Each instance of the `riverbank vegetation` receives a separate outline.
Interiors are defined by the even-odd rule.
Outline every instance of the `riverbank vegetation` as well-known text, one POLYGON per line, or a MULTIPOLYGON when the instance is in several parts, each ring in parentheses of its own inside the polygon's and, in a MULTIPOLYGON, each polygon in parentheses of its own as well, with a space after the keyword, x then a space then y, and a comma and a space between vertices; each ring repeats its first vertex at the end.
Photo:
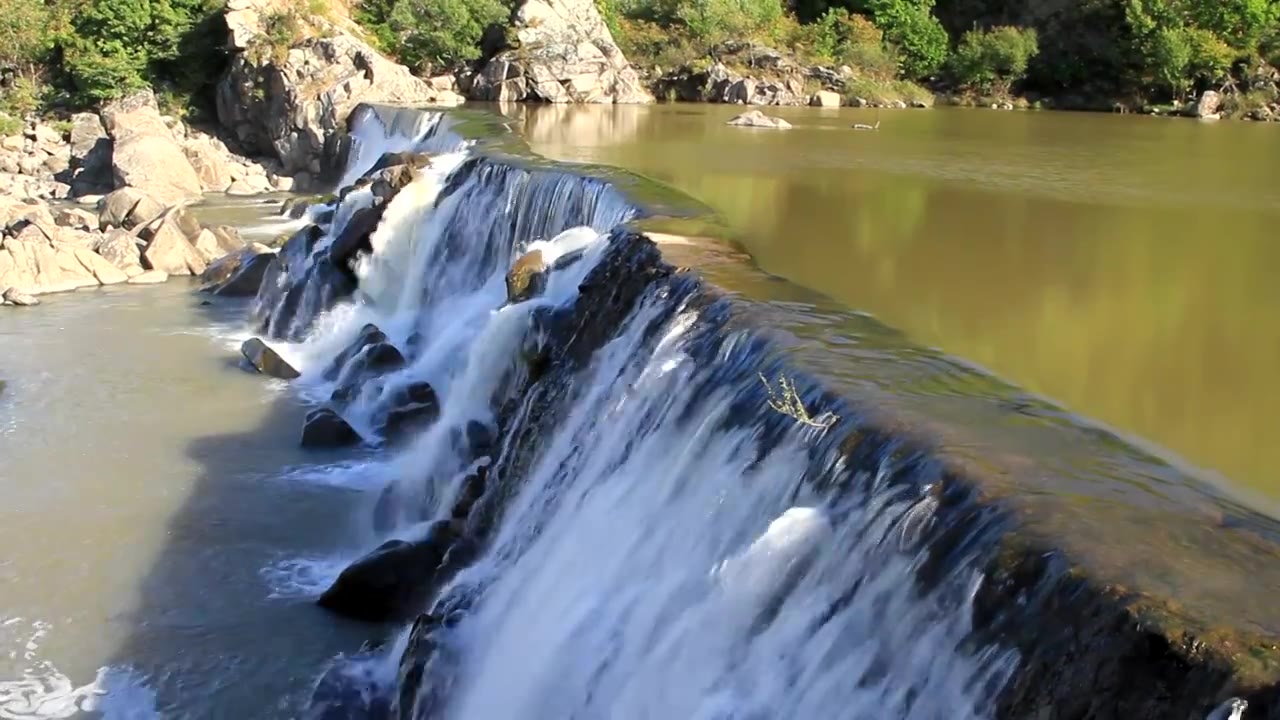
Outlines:
MULTIPOLYGON (((1224 112, 1243 116, 1280 102, 1280 0, 1086 0, 1046 3, 1041 0, 595 0, 625 55, 652 81, 677 68, 704 69, 724 55, 716 50, 730 41, 777 49, 802 64, 840 69, 846 98, 878 96, 922 105, 932 90, 960 102, 1012 101, 1019 96, 1066 108, 1138 108, 1151 103, 1181 103, 1208 89, 1224 92, 1224 112)), ((210 88, 225 66, 223 0, 9 0, 0 19, 0 112, 12 118, 54 107, 68 109, 87 107, 150 86, 177 111, 209 106, 210 88)), ((365 0, 351 4, 351 15, 380 49, 421 73, 442 73, 482 58, 484 47, 501 47, 514 0, 365 0)), ((329 0, 295 0, 301 5, 269 30, 273 51, 281 51, 312 27, 294 16, 312 14, 329 0)))

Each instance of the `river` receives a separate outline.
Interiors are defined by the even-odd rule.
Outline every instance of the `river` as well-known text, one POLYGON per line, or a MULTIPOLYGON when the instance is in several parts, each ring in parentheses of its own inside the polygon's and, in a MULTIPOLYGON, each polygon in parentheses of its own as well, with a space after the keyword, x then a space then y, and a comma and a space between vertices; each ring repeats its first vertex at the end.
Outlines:
POLYGON ((1280 134, 1260 123, 1204 123, 1137 116, 940 109, 931 112, 777 108, 795 127, 784 133, 725 127, 738 108, 709 105, 651 106, 519 107, 509 111, 534 151, 554 159, 620 166, 670 184, 718 210, 738 241, 764 270, 815 290, 906 333, 910 340, 961 358, 1184 464, 1250 492, 1280 498, 1280 447, 1270 436, 1280 412, 1280 285, 1274 278, 1280 257, 1280 134), (849 125, 878 121, 878 132, 854 132, 849 125))

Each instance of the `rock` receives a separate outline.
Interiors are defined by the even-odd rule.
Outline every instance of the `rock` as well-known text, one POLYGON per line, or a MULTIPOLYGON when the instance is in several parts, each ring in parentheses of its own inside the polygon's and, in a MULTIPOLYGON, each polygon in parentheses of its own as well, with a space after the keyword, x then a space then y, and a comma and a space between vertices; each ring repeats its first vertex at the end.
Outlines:
POLYGON ((14 236, 25 227, 34 226, 48 239, 54 239, 58 233, 58 225, 54 216, 46 204, 39 202, 23 202, 0 197, 0 234, 7 234, 14 236))
POLYGON ((219 246, 222 250, 224 254, 235 252, 247 246, 246 241, 241 237, 238 230, 231 226, 222 225, 209 228, 213 233, 219 246))
POLYGON ((1222 102, 1222 98, 1219 92, 1211 90, 1204 91, 1196 104, 1193 112, 1196 117, 1203 119, 1215 119, 1220 117, 1219 112, 1222 102))
POLYGON ((256 369, 259 373, 280 379, 290 380, 298 378, 302 375, 286 361, 275 351, 258 338, 251 338, 242 344, 241 351, 243 355, 252 367, 256 369))
POLYGON ((515 261, 506 276, 507 298, 509 303, 519 303, 537 296, 545 290, 548 278, 548 267, 540 250, 535 250, 522 256, 515 261))
POLYGON ((61 207, 53 214, 54 222, 61 227, 89 231, 99 229, 99 219, 97 215, 81 208, 69 207, 61 207))
POLYGON ((113 176, 117 187, 135 187, 164 205, 172 205, 199 198, 203 190, 200 179, 160 115, 153 94, 149 91, 143 91, 107 105, 102 112, 104 123, 113 143, 112 156, 113 176))
POLYGON ((210 265, 201 278, 203 284, 201 291, 224 297, 251 297, 257 295, 267 271, 275 256, 266 246, 255 243, 236 252, 227 255, 210 265))
POLYGON ((134 277, 144 273, 141 262, 141 252, 138 246, 136 238, 129 232, 117 228, 109 231, 97 241, 94 251, 128 276, 134 277))
POLYGON ((6 238, 0 246, 0 286, 13 288, 20 292, 32 295, 68 291, 86 287, 96 287, 99 283, 90 271, 77 259, 75 246, 54 243, 47 238, 34 226, 27 226, 15 236, 6 238))
POLYGON ((232 183, 229 167, 226 157, 226 149, 211 139, 196 139, 185 144, 182 149, 196 174, 205 192, 224 192, 232 183))
POLYGON ((841 98, 839 94, 831 91, 819 91, 811 96, 809 104, 816 107, 840 107, 841 103, 841 98))
POLYGON ((74 252, 76 257, 101 285, 110 285, 128 282, 129 277, 126 273, 101 256, 89 249, 83 248, 75 248, 74 252))
POLYGON ((366 345, 343 368, 331 397, 334 403, 346 404, 357 396, 366 383, 373 379, 404 367, 407 361, 397 348, 388 342, 378 342, 366 345))
POLYGON ((128 230, 151 222, 164 212, 164 207, 152 197, 135 188, 122 188, 106 195, 98 205, 99 227, 104 230, 109 227, 122 228, 128 230))
POLYGON ((168 274, 159 270, 149 270, 133 276, 128 281, 129 284, 143 285, 146 284, 161 284, 168 281, 168 274))
POLYGON ((781 129, 789 129, 792 127, 790 123, 780 118, 768 116, 757 110, 753 110, 737 115, 726 124, 733 126, 781 129))
POLYGON ((10 287, 3 292, 2 297, 5 303, 16 306, 35 306, 39 305, 39 300, 33 296, 22 292, 15 288, 10 287))
POLYGON ((150 239, 142 254, 143 266, 148 269, 162 270, 169 275, 200 275, 207 267, 205 260, 190 242, 180 226, 182 219, 173 216, 160 219, 147 229, 150 239))
POLYGON ((388 404, 378 425, 378 434, 391 443, 398 443, 435 422, 439 416, 439 403, 434 389, 427 382, 415 382, 397 390, 388 404))
POLYGON ((13 135, 0 138, 0 149, 18 153, 25 151, 25 141, 21 135, 13 135))
POLYGON ((50 175, 60 175, 70 169, 70 157, 65 151, 49 155, 44 161, 43 166, 44 172, 50 175))
POLYGON ((311 412, 305 417, 301 438, 301 446, 307 448, 340 448, 358 444, 361 440, 357 432, 332 408, 324 407, 311 412))
POLYGON ((46 125, 38 123, 34 127, 34 138, 38 146, 49 152, 53 152, 53 150, 63 144, 64 141, 63 134, 46 125))
POLYGON ((426 538, 416 541, 391 540, 345 569, 331 587, 316 602, 321 607, 349 618, 373 622, 382 622, 408 619, 420 610, 435 589, 433 581, 447 551, 456 539, 456 533, 448 522, 437 522, 431 526, 426 538))
POLYGON ((352 343, 334 358, 322 373, 322 377, 326 380, 331 381, 337 380, 343 369, 350 363, 352 359, 367 347, 374 344, 388 342, 388 338, 376 325, 366 324, 352 343))
POLYGON ((85 168, 95 153, 100 152, 104 145, 109 156, 110 150, 110 140, 99 116, 94 113, 85 112, 76 114, 71 117, 72 126, 69 139, 71 156, 74 167, 85 168))
POLYGON ((473 100, 526 100, 559 103, 605 103, 628 104, 651 103, 653 98, 614 40, 593 0, 523 0, 513 16, 515 32, 520 50, 504 52, 490 60, 473 82, 469 92, 473 100))
POLYGON ((274 188, 265 175, 246 175, 245 177, 234 181, 225 189, 226 194, 234 196, 247 196, 274 192, 274 188))
POLYGON ((490 426, 477 420, 471 420, 466 424, 464 433, 467 449, 471 460, 492 456, 496 447, 496 434, 490 426))
POLYGON ((236 140, 248 150, 273 157, 281 163, 276 174, 294 176, 303 171, 314 174, 336 166, 338 145, 325 139, 338 136, 353 108, 362 103, 408 106, 432 105, 441 93, 404 67, 392 62, 338 24, 329 26, 289 50, 280 63, 248 51, 263 34, 264 18, 275 9, 263 0, 230 0, 224 17, 231 32, 231 60, 214 94, 220 123, 234 132, 236 140))
POLYGON ((214 261, 222 257, 226 254, 222 249, 218 242, 217 238, 211 230, 201 228, 192 241, 192 245, 200 255, 206 264, 214 261))
POLYGON ((369 252, 371 249, 370 236, 378 226, 387 205, 381 204, 375 206, 362 208, 352 213, 345 226, 330 246, 330 257, 338 267, 348 267, 350 262, 361 252, 369 252))
POLYGON ((268 178, 275 190, 281 192, 289 192, 293 190, 294 185, 294 181, 292 178, 284 176, 275 176, 268 178))

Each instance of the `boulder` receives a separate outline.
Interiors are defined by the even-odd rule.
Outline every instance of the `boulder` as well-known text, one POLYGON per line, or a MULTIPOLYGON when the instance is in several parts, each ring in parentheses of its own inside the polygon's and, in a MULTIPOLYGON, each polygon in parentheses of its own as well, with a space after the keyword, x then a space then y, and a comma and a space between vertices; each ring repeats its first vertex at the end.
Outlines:
POLYGON ((105 160, 108 166, 110 161, 110 140, 99 116, 94 113, 85 112, 76 114, 71 117, 72 126, 69 139, 70 152, 73 168, 86 169, 92 164, 105 160))
POLYGON ((442 521, 432 525, 424 539, 410 542, 399 540, 388 541, 344 570, 330 588, 323 593, 317 603, 321 607, 346 617, 371 622, 406 620, 419 612, 436 588, 434 582, 439 567, 457 535, 450 523, 442 521))
POLYGON ((180 226, 181 220, 175 216, 162 219, 148 229, 149 241, 142 255, 144 268, 164 271, 167 275, 200 275, 207 267, 205 260, 190 242, 180 226))
POLYGON ((135 187, 165 205, 172 205, 200 198, 203 188, 199 178, 158 111, 154 95, 149 91, 143 91, 109 104, 101 111, 105 126, 113 144, 112 155, 113 178, 117 187, 135 187))
POLYGON ((341 135, 350 112, 361 103, 412 106, 432 105, 442 93, 404 67, 390 61, 341 25, 331 24, 290 49, 278 62, 250 51, 264 34, 264 20, 278 10, 270 0, 229 0, 224 16, 231 35, 229 65, 214 93, 220 124, 231 130, 243 148, 275 158, 281 163, 276 173, 293 177, 304 171, 313 176, 336 165, 338 144, 325 139, 341 135))
POLYGON ((548 267, 540 250, 535 250, 525 254, 515 261, 506 276, 507 298, 509 303, 518 303, 540 295, 545 289, 548 277, 548 267))
POLYGON ((168 274, 159 270, 150 270, 131 276, 127 283, 131 284, 142 285, 157 284, 161 284, 168 281, 168 274))
POLYGON ((57 243, 87 250, 94 251, 102 236, 95 232, 72 228, 60 227, 54 240, 57 243))
POLYGON ((140 275, 144 272, 141 261, 141 253, 136 238, 129 232, 118 229, 109 230, 104 236, 99 238, 94 248, 95 252, 131 278, 140 275))
POLYGON ((337 380, 343 369, 350 363, 352 359, 367 347, 374 344, 388 342, 388 338, 376 325, 366 324, 352 343, 335 357, 322 373, 322 377, 326 380, 331 381, 337 380))
POLYGON ((39 301, 36 297, 20 291, 16 288, 11 287, 4 290, 0 297, 5 303, 16 306, 35 306, 39 305, 39 301))
POLYGON ((269 180, 263 175, 247 175, 242 178, 231 182, 225 189, 226 194, 233 196, 247 196, 274 192, 275 189, 269 180))
POLYGON ((1205 90, 1195 105, 1193 113, 1197 117, 1203 119, 1215 119, 1220 117, 1219 112, 1222 102, 1222 96, 1218 92, 1211 90, 1205 90))
POLYGON ((346 224, 330 246, 329 254, 334 263, 340 267, 348 267, 350 262, 361 252, 369 252, 371 248, 370 238, 380 222, 385 211, 386 205, 382 204, 360 209, 351 214, 346 224))
POLYGON ((281 379, 290 380, 298 378, 302 375, 286 361, 275 351, 258 338, 251 338, 242 344, 241 352, 250 365, 262 374, 281 379))
POLYGON ((201 277, 202 284, 201 291, 224 297, 251 297, 257 295, 267 271, 275 256, 266 246, 256 243, 227 255, 210 265, 201 277))
POLYGON ((28 226, 35 226, 48 239, 56 238, 58 231, 58 225, 54 216, 46 204, 39 202, 26 202, 4 198, 0 198, 0 234, 15 235, 24 228, 28 226))
POLYGON ((212 138, 201 138, 188 141, 182 149, 206 192, 224 192, 232 184, 226 148, 212 138))
POLYGON ((14 237, 6 238, 0 246, 0 286, 14 288, 20 292, 34 295, 67 291, 99 285, 98 281, 76 256, 76 247, 50 241, 34 226, 27 226, 14 237))
POLYGON ((520 49, 501 53, 489 61, 472 83, 471 98, 484 100, 525 100, 558 103, 609 103, 628 104, 651 103, 653 98, 614 40, 593 0, 523 0, 512 17, 520 49))
POLYGON ((336 448, 347 447, 360 443, 361 437, 333 408, 323 407, 308 413, 305 419, 300 442, 303 448, 336 448))
POLYGON ((81 208, 71 207, 60 207, 53 215, 55 223, 61 227, 87 231, 99 229, 99 219, 97 215, 81 208))
POLYGON ((779 129, 789 129, 792 127, 790 123, 780 118, 769 116, 757 110, 753 110, 738 115, 731 119, 727 124, 732 126, 779 129))
POLYGON ((192 241, 192 245, 206 263, 210 263, 222 257, 226 254, 222 249, 218 242, 217 238, 210 229, 201 228, 192 241))
POLYGON ((815 93, 811 96, 809 104, 816 107, 838 108, 841 104, 841 98, 838 93, 830 91, 820 91, 815 93))
POLYGON ((246 241, 241 237, 238 230, 233 226, 220 225, 208 228, 213 232, 219 246, 222 250, 224 254, 235 252, 247 246, 246 241))
POLYGON ((334 402, 342 404, 348 403, 358 395, 361 389, 368 381, 405 367, 406 360, 397 348, 389 342, 377 342, 364 346, 343 368, 331 397, 334 402))
POLYGON ((110 285, 128 282, 129 277, 126 273, 101 256, 91 250, 77 247, 73 251, 76 257, 89 273, 102 285, 110 285))
POLYGON ((386 407, 381 414, 381 418, 377 425, 379 435, 391 443, 397 443, 420 431, 436 421, 440 411, 438 399, 433 388, 427 382, 415 382, 397 390, 392 396, 386 407))
POLYGON ((52 152, 64 143, 64 137, 61 133, 49 126, 41 123, 36 123, 32 129, 32 135, 38 147, 47 151, 52 152))
POLYGON ((152 197, 135 188, 122 188, 105 195, 98 205, 98 227, 104 230, 110 227, 121 228, 129 230, 152 221, 164 212, 164 207, 152 197))

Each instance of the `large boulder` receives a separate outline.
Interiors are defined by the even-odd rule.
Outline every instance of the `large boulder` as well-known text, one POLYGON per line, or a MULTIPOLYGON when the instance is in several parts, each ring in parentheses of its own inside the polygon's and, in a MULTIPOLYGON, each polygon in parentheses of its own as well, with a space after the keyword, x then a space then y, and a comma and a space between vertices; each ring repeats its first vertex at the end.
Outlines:
POLYGON ((170 217, 161 219, 147 229, 148 243, 142 254, 143 265, 148 269, 160 270, 171 276, 178 275, 199 275, 205 271, 207 264, 205 260, 192 244, 177 218, 170 217))
POLYGON ((164 212, 164 206, 147 194, 135 188, 127 187, 109 193, 100 200, 98 206, 99 227, 104 230, 111 227, 129 230, 152 221, 164 212))
MULTIPOLYGON (((0 294, 0 298, 6 304, 23 307, 38 306, 40 301, 32 295, 25 293, 14 287, 5 288, 0 294)), ((0 383, 1 388, 4 383, 0 383)))
POLYGON ((439 401, 433 388, 427 382, 414 382, 394 392, 385 408, 380 411, 377 425, 379 435, 391 443, 398 443, 419 432, 437 420, 440 412, 439 401))
POLYGON ((141 253, 136 237, 129 232, 119 229, 112 229, 99 238, 94 248, 95 252, 123 272, 130 278, 143 274, 144 270, 142 266, 141 253))
POLYGON ((450 523, 442 521, 432 525, 425 538, 415 541, 391 540, 346 568, 318 600, 319 606, 346 617, 372 622, 406 620, 418 613, 434 591, 437 571, 458 535, 450 523))
POLYGON ((1205 119, 1215 119, 1219 117, 1219 112, 1222 102, 1222 98, 1221 94, 1213 90, 1206 90, 1201 96, 1194 106, 1193 114, 1198 118, 1205 119))
POLYGON ((351 262, 359 253, 367 253, 372 249, 371 236, 379 224, 385 211, 386 205, 381 204, 363 208, 352 213, 342 230, 330 245, 329 256, 338 267, 349 267, 351 262))
POLYGON ((471 98, 485 100, 524 100, 558 103, 611 103, 628 104, 651 103, 655 99, 645 88, 638 74, 619 49, 593 0, 524 0, 514 14, 514 26, 519 48, 501 53, 489 61, 472 83, 471 98))
POLYGON ((788 129, 792 127, 790 123, 781 118, 766 115, 759 110, 753 110, 738 115, 731 119, 727 124, 732 126, 777 129, 788 129))
POLYGON ((29 226, 15 237, 6 237, 0 245, 0 287, 13 288, 20 292, 32 295, 68 291, 86 287, 94 287, 100 284, 90 269, 86 268, 77 253, 78 248, 72 245, 54 242, 45 237, 33 226, 29 226))
POLYGON ((212 263, 200 277, 202 284, 201 291, 224 297, 256 297, 268 269, 276 255, 265 245, 254 243, 235 252, 226 255, 212 263))
POLYGON ((200 179, 160 115, 154 96, 150 91, 143 91, 106 106, 101 113, 105 126, 113 144, 112 155, 113 176, 116 187, 135 187, 165 205, 174 205, 199 198, 204 190, 200 179))
POLYGON ((58 231, 58 224, 48 205, 36 201, 25 202, 4 197, 0 197, 0 234, 16 235, 21 229, 29 225, 38 228, 44 236, 50 239, 57 237, 58 231))
POLYGON ((369 381, 400 369, 407 365, 403 355, 395 346, 388 342, 377 342, 364 346, 343 368, 331 397, 335 403, 344 404, 355 398, 369 381))
POLYGON ((351 111, 360 103, 418 106, 435 104, 445 93, 388 59, 340 25, 316 18, 325 27, 276 57, 256 51, 265 43, 264 19, 286 8, 282 0, 229 0, 225 16, 230 33, 231 57, 228 70, 216 90, 217 115, 244 148, 279 159, 283 176, 305 172, 314 177, 336 164, 339 147, 325 138, 340 136, 351 111))
POLYGON ((376 325, 366 324, 352 343, 335 357, 322 373, 322 377, 326 380, 331 381, 337 380, 346 366, 351 362, 353 358, 366 348, 374 344, 388 342, 388 338, 376 325))
POLYGON ((112 170, 112 143, 99 116, 93 113, 79 113, 71 117, 70 145, 71 192, 73 196, 80 197, 110 192, 114 185, 112 170))
POLYGON ((225 146, 213 138, 200 138, 188 141, 182 148, 193 169, 196 173, 204 190, 208 192, 225 192, 233 182, 231 175, 225 146))
POLYGON ((509 303, 519 303, 541 294, 545 289, 547 282, 548 264, 544 261, 542 251, 534 250, 523 255, 515 261, 506 276, 507 297, 509 303))
POLYGON ((359 443, 361 439, 358 433, 333 408, 323 407, 309 413, 305 418, 301 438, 301 446, 305 448, 338 448, 351 446, 359 443))
POLYGON ((102 285, 110 285, 128 282, 129 275, 92 250, 76 246, 73 250, 76 257, 88 272, 102 285))
POLYGON ((243 355, 252 367, 262 374, 281 379, 290 380, 298 378, 302 375, 286 361, 274 350, 268 346, 260 338, 251 338, 242 344, 241 351, 243 355))

